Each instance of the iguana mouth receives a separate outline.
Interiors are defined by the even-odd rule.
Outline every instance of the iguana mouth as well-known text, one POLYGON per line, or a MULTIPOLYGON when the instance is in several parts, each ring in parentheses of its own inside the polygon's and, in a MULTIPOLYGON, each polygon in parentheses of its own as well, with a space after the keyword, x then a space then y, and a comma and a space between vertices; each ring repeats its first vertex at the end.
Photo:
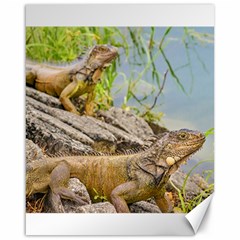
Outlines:
POLYGON ((181 165, 188 161, 190 157, 200 150, 206 139, 205 140, 205 136, 202 137, 202 138, 195 140, 188 144, 187 145, 187 146, 191 146, 193 149, 193 151, 188 154, 181 159, 177 161, 172 165, 170 167, 166 174, 166 175, 170 175, 176 171, 181 165))
POLYGON ((173 164, 169 170, 171 170, 171 168, 175 165, 178 167, 180 167, 181 163, 182 165, 183 163, 188 161, 190 157, 194 155, 196 153, 201 149, 201 147, 195 150, 191 153, 187 155, 180 160, 175 162, 174 165, 173 164))
POLYGON ((204 135, 202 138, 195 140, 191 141, 188 145, 192 145, 197 144, 199 145, 204 143, 206 139, 204 135))

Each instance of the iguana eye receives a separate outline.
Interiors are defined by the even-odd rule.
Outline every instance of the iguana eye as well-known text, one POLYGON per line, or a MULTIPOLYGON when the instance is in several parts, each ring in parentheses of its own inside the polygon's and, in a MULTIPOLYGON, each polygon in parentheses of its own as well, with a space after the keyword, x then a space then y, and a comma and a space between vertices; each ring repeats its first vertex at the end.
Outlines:
POLYGON ((184 140, 185 139, 187 138, 187 133, 185 132, 180 132, 182 133, 178 133, 180 134, 178 135, 180 139, 184 140))
POLYGON ((91 69, 97 69, 98 68, 98 64, 94 62, 90 64, 91 69))
POLYGON ((107 48, 103 46, 101 46, 101 48, 100 46, 98 50, 102 52, 107 52, 108 48, 107 48))

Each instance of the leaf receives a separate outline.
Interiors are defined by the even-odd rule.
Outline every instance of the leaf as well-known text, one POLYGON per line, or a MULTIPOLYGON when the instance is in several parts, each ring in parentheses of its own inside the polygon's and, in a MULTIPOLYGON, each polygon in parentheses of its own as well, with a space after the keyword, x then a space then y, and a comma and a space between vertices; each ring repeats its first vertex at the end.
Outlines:
POLYGON ((212 135, 214 134, 214 128, 211 128, 209 129, 204 133, 205 137, 209 137, 207 136, 212 135))
POLYGON ((166 63, 167 64, 170 71, 170 73, 172 76, 176 81, 178 85, 185 94, 187 94, 186 90, 185 89, 181 83, 179 79, 175 73, 171 65, 164 52, 161 48, 160 50, 166 63))
POLYGON ((171 65, 169 60, 167 58, 163 50, 163 47, 162 46, 164 41, 166 37, 169 33, 172 28, 173 27, 168 27, 165 32, 163 36, 159 45, 159 49, 162 54, 163 57, 165 61, 168 66, 170 73, 177 83, 178 85, 185 94, 187 94, 185 90, 185 89, 181 83, 179 79, 175 73, 171 65))
POLYGON ((172 28, 173 27, 168 27, 165 32, 160 43, 159 47, 160 51, 162 49, 162 45, 166 37, 169 33, 172 28))

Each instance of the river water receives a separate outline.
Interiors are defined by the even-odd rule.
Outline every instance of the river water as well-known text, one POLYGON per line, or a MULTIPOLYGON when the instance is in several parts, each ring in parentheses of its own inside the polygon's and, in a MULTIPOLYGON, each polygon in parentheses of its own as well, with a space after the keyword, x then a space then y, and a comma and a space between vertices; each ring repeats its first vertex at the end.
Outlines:
MULTIPOLYGON (((171 130, 186 128, 194 130, 199 130, 203 132, 214 127, 214 44, 210 42, 198 42, 194 47, 190 46, 187 52, 182 40, 184 29, 181 27, 176 27, 171 29, 165 40, 168 44, 165 46, 164 51, 171 65, 186 91, 186 95, 181 89, 172 76, 168 73, 164 89, 156 104, 155 111, 163 112, 164 114, 159 124, 164 126, 171 130), (185 66, 190 60, 190 66, 185 66)), ((188 171, 201 160, 214 160, 214 155, 213 151, 214 145, 214 139, 213 135, 209 135, 202 149, 190 158, 187 164, 182 166, 183 171, 188 171)), ((118 72, 123 72, 128 78, 132 77, 137 78, 138 74, 144 69, 144 65, 138 65, 130 64, 125 59, 124 51, 120 49, 120 58, 121 64, 117 69, 118 72), (133 70, 136 73, 132 74, 133 70)), ((121 106, 127 90, 127 83, 124 87, 124 81, 123 77, 120 73, 115 81, 113 92, 115 106, 121 106), (122 90, 115 94, 114 91, 118 89, 120 85, 122 90)), ((144 84, 140 84, 135 92, 136 96, 141 97, 149 91, 146 81, 153 85, 151 71, 143 75, 144 84)), ((155 63, 157 70, 163 74, 169 68, 160 54, 156 59, 155 63)), ((213 169, 213 162, 208 162, 200 165, 195 169, 195 172, 201 173, 205 170, 213 169)), ((158 43, 162 38, 166 28, 160 27, 155 29, 154 41, 158 43)), ((194 27, 194 31, 199 33, 214 34, 214 29, 211 27, 194 27)), ((150 28, 143 28, 143 36, 146 38, 150 35, 150 28)), ((151 95, 150 92, 146 103, 151 103, 156 93, 151 95)), ((132 106, 139 106, 133 98, 127 103, 132 106)), ((124 33, 127 31, 124 27, 119 29, 124 33)), ((138 58, 134 60, 138 63, 138 58)), ((130 36, 128 41, 131 41, 130 36)))

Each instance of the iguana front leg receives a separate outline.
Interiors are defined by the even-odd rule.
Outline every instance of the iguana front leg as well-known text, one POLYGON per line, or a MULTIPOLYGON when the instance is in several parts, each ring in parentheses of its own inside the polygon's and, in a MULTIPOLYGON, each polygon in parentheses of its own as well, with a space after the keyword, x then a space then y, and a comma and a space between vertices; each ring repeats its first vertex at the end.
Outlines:
POLYGON ((91 116, 93 116, 94 105, 95 95, 96 95, 95 92, 95 88, 89 93, 88 93, 85 105, 85 111, 86 115, 91 116))
POLYGON ((128 202, 135 202, 136 197, 139 197, 139 193, 138 185, 136 181, 129 181, 131 182, 127 182, 116 187, 111 193, 110 198, 111 196, 111 201, 115 208, 118 213, 130 213, 127 203, 128 202))
POLYGON ((59 98, 60 102, 61 102, 66 110, 73 113, 80 115, 76 108, 73 104, 70 99, 79 89, 79 85, 80 85, 78 81, 76 80, 74 80, 74 81, 67 85, 61 93, 59 98))
POLYGON ((68 164, 64 161, 62 161, 54 168, 50 175, 50 181, 49 185, 51 190, 49 195, 50 201, 55 212, 64 212, 64 209, 62 205, 61 198, 65 199, 69 199, 76 202, 81 205, 83 205, 87 204, 87 200, 77 195, 66 187, 70 178, 70 169, 68 164))

